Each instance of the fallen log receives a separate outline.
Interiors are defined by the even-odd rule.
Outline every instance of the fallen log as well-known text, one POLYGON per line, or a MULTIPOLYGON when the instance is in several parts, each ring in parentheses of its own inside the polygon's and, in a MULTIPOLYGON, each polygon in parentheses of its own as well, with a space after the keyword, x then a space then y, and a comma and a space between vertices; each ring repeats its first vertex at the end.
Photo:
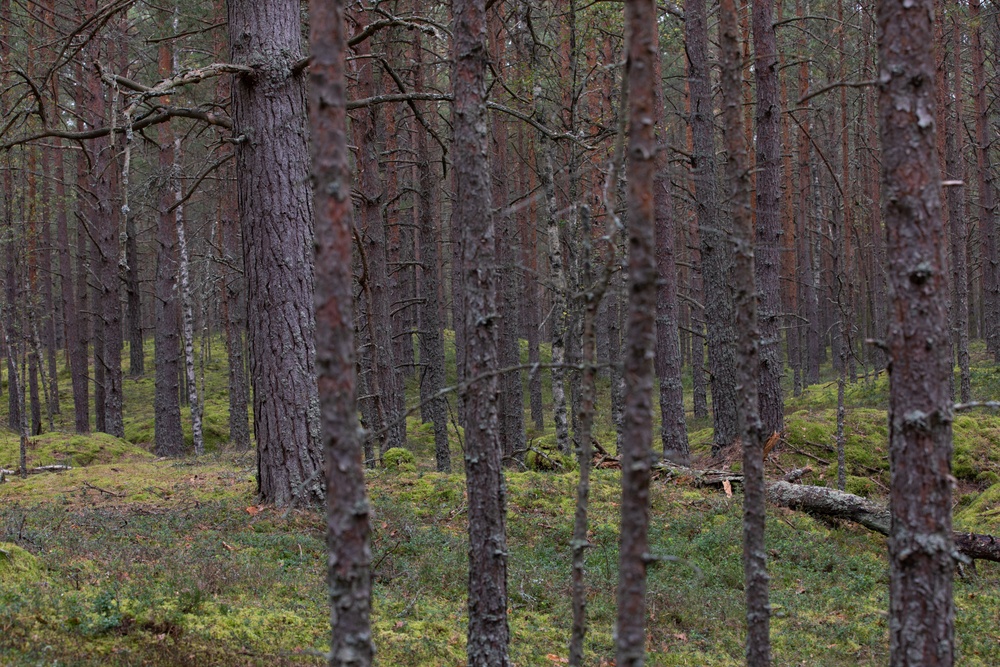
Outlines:
MULTIPOLYGON (((67 465, 46 465, 27 469, 27 474, 37 474, 49 472, 60 472, 72 469, 72 467, 67 465)), ((20 469, 4 469, 0 468, 0 474, 11 476, 20 475, 20 469)))
MULTIPOLYGON (((891 524, 891 515, 888 508, 881 504, 865 498, 830 488, 796 484, 785 481, 775 481, 767 483, 766 490, 767 498, 773 504, 817 515, 842 519, 856 523, 885 536, 889 535, 891 524)), ((1000 562, 1000 539, 990 535, 953 531, 953 541, 957 552, 970 559, 1000 562)), ((658 461, 653 468, 668 473, 671 479, 690 479, 696 486, 713 485, 721 486, 725 482, 742 484, 744 478, 741 474, 718 470, 699 470, 658 461)), ((790 476, 800 471, 793 471, 790 476)))

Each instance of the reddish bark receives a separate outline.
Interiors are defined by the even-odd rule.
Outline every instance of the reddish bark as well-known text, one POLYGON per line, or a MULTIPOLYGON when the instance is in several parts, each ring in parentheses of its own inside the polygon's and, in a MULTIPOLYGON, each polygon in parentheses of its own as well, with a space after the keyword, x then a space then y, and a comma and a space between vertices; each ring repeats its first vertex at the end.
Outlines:
POLYGON ((659 58, 656 9, 653 0, 627 0, 625 7, 625 22, 630 35, 626 65, 629 92, 628 119, 627 175, 629 304, 624 355, 625 391, 622 448, 622 490, 619 553, 618 611, 616 629, 616 664, 620 667, 640 667, 645 661, 646 570, 648 562, 649 488, 652 458, 652 404, 653 370, 648 361, 655 347, 657 276, 655 237, 656 205, 654 191, 657 173, 656 104, 654 76, 657 70, 653 60, 659 58))
POLYGON ((345 62, 346 47, 343 0, 313 2, 310 13, 310 41, 312 57, 309 86, 313 169, 315 184, 317 364, 327 495, 328 582, 331 608, 331 640, 329 666, 366 667, 372 663, 374 649, 371 632, 370 511, 365 489, 364 468, 356 414, 356 383, 353 304, 351 182, 347 144, 345 62))
POLYGON ((933 0, 884 0, 878 4, 879 52, 879 123, 883 154, 882 167, 889 278, 893 296, 887 342, 891 361, 889 409, 892 525, 889 542, 890 578, 890 664, 894 667, 952 665, 954 661, 953 548, 951 525, 951 426, 953 414, 949 383, 952 368, 948 322, 947 242, 941 215, 941 191, 935 137, 935 65, 932 50, 933 0))

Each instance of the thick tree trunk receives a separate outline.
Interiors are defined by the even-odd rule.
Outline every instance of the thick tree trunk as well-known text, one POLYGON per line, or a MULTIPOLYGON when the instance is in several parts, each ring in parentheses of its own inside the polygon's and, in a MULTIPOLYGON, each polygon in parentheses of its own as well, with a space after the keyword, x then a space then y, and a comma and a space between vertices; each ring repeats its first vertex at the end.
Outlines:
POLYGON ((884 0, 878 4, 879 50, 879 123, 883 154, 882 166, 889 277, 893 297, 887 341, 891 363, 889 421, 892 523, 889 542, 890 572, 890 664, 894 667, 951 665, 954 661, 954 611, 952 599, 951 460, 952 403, 949 387, 952 366, 948 320, 948 289, 945 232, 941 217, 941 185, 935 143, 935 70, 932 49, 933 0, 884 0))
POLYGON ((765 433, 784 431, 782 378, 783 366, 780 352, 781 330, 780 254, 782 229, 781 212, 781 114, 777 47, 774 29, 773 0, 756 0, 753 4, 754 68, 757 95, 756 116, 756 210, 755 277, 759 296, 758 321, 760 328, 760 369, 758 382, 759 414, 765 433))
POLYGON ((258 489, 263 501, 283 505, 320 501, 325 496, 321 476, 322 450, 319 440, 319 409, 315 372, 313 278, 313 241, 304 84, 301 73, 293 69, 302 52, 300 4, 292 0, 234 0, 229 3, 229 27, 233 63, 253 64, 256 74, 236 79, 233 89, 234 135, 240 138, 236 148, 236 168, 247 288, 247 310, 254 315, 250 322, 249 339, 258 471, 258 489))
POLYGON ((362 450, 357 422, 352 260, 352 233, 350 157, 347 146, 345 62, 346 48, 343 0, 313 3, 310 14, 310 115, 313 144, 313 175, 315 180, 317 364, 327 495, 328 588, 331 607, 330 667, 369 667, 374 653, 371 629, 370 525, 371 513, 366 496, 362 450))
POLYGON ((659 59, 656 10, 653 0, 627 0, 625 7, 625 22, 630 35, 626 66, 629 101, 628 105, 627 218, 629 291, 627 328, 624 355, 625 402, 622 447, 622 488, 616 635, 616 664, 622 667, 640 667, 645 661, 646 571, 648 560, 649 496, 652 456, 652 406, 653 368, 649 362, 656 344, 657 272, 655 238, 656 205, 654 192, 657 172, 656 108, 654 59, 659 59))
POLYGON ((485 0, 454 0, 453 54, 454 58, 453 150, 456 193, 453 221, 462 231, 465 352, 464 368, 467 379, 487 374, 469 387, 465 395, 465 464, 469 514, 468 667, 508 667, 508 660, 506 509, 497 406, 499 389, 499 379, 490 373, 496 369, 499 361, 498 320, 491 315, 497 312, 498 273, 494 221, 491 213, 486 106, 486 68, 487 64, 485 0))
POLYGON ((688 61, 688 79, 691 102, 690 122, 693 136, 693 155, 696 206, 701 246, 701 261, 714 427, 713 454, 732 444, 739 436, 737 407, 738 397, 733 322, 733 308, 730 281, 731 261, 728 244, 731 225, 726 216, 719 213, 714 139, 713 110, 709 72, 706 0, 685 0, 685 30, 688 61))

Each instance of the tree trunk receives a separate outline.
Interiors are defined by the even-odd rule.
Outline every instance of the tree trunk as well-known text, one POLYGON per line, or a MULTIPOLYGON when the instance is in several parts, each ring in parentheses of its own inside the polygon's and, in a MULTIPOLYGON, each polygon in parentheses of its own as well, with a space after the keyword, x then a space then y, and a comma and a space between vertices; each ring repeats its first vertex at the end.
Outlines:
POLYGON ((656 331, 657 272, 655 238, 656 205, 654 192, 658 168, 656 131, 655 59, 659 58, 656 10, 653 0, 627 0, 625 7, 625 22, 630 35, 626 65, 628 93, 627 208, 629 298, 624 357, 625 400, 622 447, 622 489, 619 549, 619 578, 617 594, 616 664, 622 667, 639 667, 645 663, 646 571, 648 562, 649 492, 652 457, 652 399, 653 369, 649 361, 655 349, 656 331))
POLYGON ((655 254, 659 275, 656 304, 656 368, 659 379, 659 394, 661 418, 661 440, 664 458, 686 466, 690 457, 686 428, 682 379, 682 363, 678 331, 677 274, 674 249, 676 233, 668 160, 667 140, 664 119, 664 105, 660 61, 658 57, 653 62, 654 108, 657 137, 657 168, 654 185, 655 227, 655 254))
POLYGON ((944 130, 946 134, 946 179, 953 182, 946 191, 949 213, 953 300, 952 307, 952 317, 953 343, 960 371, 960 387, 959 394, 961 402, 971 401, 971 379, 969 349, 969 301, 966 277, 968 270, 966 247, 968 228, 965 205, 966 190, 964 185, 966 176, 965 161, 963 110, 963 69, 961 49, 961 30, 957 18, 953 17, 952 23, 953 35, 952 39, 954 64, 953 89, 954 122, 947 120, 944 130))
POLYGON ((315 375, 313 241, 304 83, 301 73, 292 69, 302 55, 300 5, 294 0, 234 0, 229 3, 229 25, 233 63, 254 65, 256 75, 236 78, 233 89, 234 135, 240 138, 236 148, 236 169, 247 288, 247 310, 254 314, 248 331, 254 408, 254 430, 257 444, 258 488, 263 501, 283 505, 318 502, 325 496, 321 477, 322 449, 319 440, 319 409, 315 375))
POLYGON ((760 330, 760 367, 758 384, 759 414, 765 434, 784 431, 782 378, 783 366, 780 352, 781 326, 780 258, 782 229, 781 212, 781 112, 779 88, 777 47, 774 29, 773 0, 755 0, 753 4, 754 68, 757 95, 756 116, 756 211, 755 276, 759 296, 758 319, 760 330))
MULTIPOLYGON (((90 428, 87 398, 87 350, 81 340, 79 331, 80 323, 71 259, 66 204, 64 159, 59 140, 56 140, 54 152, 55 165, 56 229, 56 237, 65 330, 65 343, 69 353, 69 363, 73 393, 75 430, 79 434, 89 433, 90 428)), ((77 283, 76 290, 82 287, 77 283)), ((87 289, 85 283, 82 288, 87 289)))
MULTIPOLYGON (((371 345, 368 355, 371 365, 369 373, 374 388, 372 400, 379 402, 376 412, 385 421, 372 425, 375 432, 383 434, 379 443, 379 459, 390 448, 406 446, 405 422, 400 422, 397 408, 401 389, 396 370, 390 311, 391 294, 388 267, 388 234, 383 210, 390 195, 381 174, 379 157, 384 144, 383 114, 377 104, 356 111, 351 123, 352 138, 357 147, 357 191, 360 196, 360 223, 359 232, 366 262, 365 286, 368 303, 371 345)), ((354 61, 360 97, 368 97, 376 94, 374 70, 375 62, 371 57, 370 43, 366 40, 354 48, 359 58, 354 61)), ((364 29, 362 16, 353 17, 358 30, 364 29)))
POLYGON ((562 366, 566 361, 566 334, 568 316, 567 291, 567 282, 557 210, 553 169, 553 151, 552 140, 539 134, 537 142, 536 164, 540 162, 541 186, 545 204, 545 225, 553 294, 553 305, 551 311, 551 342, 553 414, 558 451, 569 454, 569 426, 567 420, 566 371, 562 366))
POLYGON ((321 405, 322 436, 326 466, 327 510, 328 582, 331 611, 330 667, 368 667, 372 663, 374 651, 371 629, 370 525, 371 514, 365 491, 364 467, 356 411, 356 374, 353 306, 351 180, 347 142, 345 61, 346 49, 343 0, 313 3, 310 13, 310 111, 315 185, 317 349, 317 366, 321 405))
POLYGON ((225 259, 221 277, 224 302, 225 333, 229 364, 229 433, 230 443, 243 451, 251 446, 248 414, 249 390, 246 373, 244 333, 246 329, 246 305, 243 273, 235 268, 241 266, 239 249, 240 245, 238 222, 234 216, 235 212, 228 183, 219 208, 220 218, 221 251, 225 259))
MULTIPOLYGON (((436 395, 445 385, 445 358, 442 322, 440 316, 441 306, 440 263, 438 248, 440 237, 434 215, 434 193, 437 188, 431 166, 426 128, 419 122, 416 131, 416 153, 418 182, 417 207, 421 269, 420 278, 420 290, 423 300, 420 307, 420 358, 423 368, 421 384, 428 396, 433 396, 426 407, 434 432, 436 470, 440 472, 451 472, 450 448, 447 429, 447 399, 436 395)), ((423 50, 420 31, 414 31, 413 40, 415 91, 420 92, 424 89, 423 50)))
POLYGON ((979 198, 979 240, 981 244, 982 288, 982 311, 985 324, 984 336, 989 350, 1000 360, 1000 324, 997 320, 1000 315, 1000 299, 998 295, 997 205, 996 193, 990 149, 992 134, 990 127, 981 33, 980 0, 969 0, 969 15, 972 28, 970 41, 972 64, 974 109, 975 115, 976 160, 979 198))
POLYGON ((884 0, 878 4, 879 50, 879 123, 883 155, 882 168, 889 279, 893 296, 887 342, 891 361, 889 423, 892 525, 889 542, 890 578, 890 663, 893 667, 951 665, 954 661, 954 611, 952 599, 953 549, 951 522, 951 426, 953 415, 949 384, 952 366, 948 320, 946 235, 941 218, 941 188, 935 142, 935 70, 932 49, 933 0, 884 0))
POLYGON ((191 416, 194 451, 196 455, 202 455, 204 451, 204 440, 202 428, 202 408, 198 394, 194 360, 194 320, 189 272, 190 265, 183 214, 182 198, 181 167, 180 163, 181 147, 180 138, 175 136, 171 182, 175 194, 174 208, 178 257, 178 274, 179 302, 182 314, 181 321, 182 340, 184 349, 184 370, 186 379, 188 401, 191 416))
POLYGON ((592 453, 592 429, 595 409, 596 345, 596 323, 598 307, 602 300, 606 284, 594 284, 592 265, 592 235, 589 206, 583 205, 580 210, 583 251, 581 270, 584 303, 582 339, 582 365, 580 412, 578 416, 578 453, 579 474, 576 498, 572 547, 572 604, 573 614, 569 656, 569 664, 573 667, 583 665, 584 645, 586 630, 586 608, 587 590, 585 576, 586 549, 591 546, 588 540, 588 507, 592 453))
POLYGON ((486 72, 487 60, 485 0, 453 0, 453 44, 454 56, 453 150, 456 190, 453 223, 462 230, 462 261, 465 345, 464 377, 479 378, 465 392, 465 464, 468 500, 469 550, 468 625, 467 655, 469 667, 508 667, 508 660, 506 511, 498 412, 498 378, 492 374, 499 362, 498 320, 492 315, 497 312, 497 264, 494 221, 491 213, 486 106, 486 72))
POLYGON ((770 611, 765 543, 764 448, 764 428, 758 412, 758 386, 760 365, 753 242, 754 236, 750 189, 750 175, 744 126, 742 87, 743 81, 738 17, 734 0, 721 0, 719 32, 722 65, 721 88, 723 107, 723 133, 727 156, 726 174, 730 187, 733 224, 734 258, 732 280, 735 290, 736 321, 738 354, 737 382, 741 388, 738 413, 743 447, 744 495, 743 504, 743 561, 747 624, 746 659, 748 667, 767 667, 771 662, 769 632, 770 611))
MULTIPOLYGON (((170 209, 175 200, 173 179, 174 151, 173 133, 169 122, 158 127, 160 203, 156 236, 157 246, 155 284, 155 308, 156 326, 154 336, 155 388, 154 397, 154 423, 155 453, 159 456, 181 456, 184 452, 184 438, 181 424, 179 383, 180 353, 179 295, 176 283, 177 269, 177 225, 175 219, 179 211, 170 209)), ((161 42, 159 50, 160 76, 168 76, 171 69, 171 53, 170 42, 161 42)))
POLYGON ((130 357, 129 376, 135 378, 144 374, 144 359, 142 319, 138 269, 139 262, 135 220, 133 216, 128 216, 126 222, 126 260, 128 267, 126 275, 127 309, 126 327, 128 331, 130 357))
POLYGON ((696 205, 701 248, 701 260, 714 426, 713 454, 735 442, 739 435, 737 407, 738 401, 733 323, 733 305, 729 283, 731 267, 728 244, 731 226, 726 216, 719 213, 714 141, 713 110, 709 71, 707 22, 705 0, 685 0, 685 30, 688 61, 688 79, 691 102, 691 123, 694 150, 692 156, 694 171, 696 205))

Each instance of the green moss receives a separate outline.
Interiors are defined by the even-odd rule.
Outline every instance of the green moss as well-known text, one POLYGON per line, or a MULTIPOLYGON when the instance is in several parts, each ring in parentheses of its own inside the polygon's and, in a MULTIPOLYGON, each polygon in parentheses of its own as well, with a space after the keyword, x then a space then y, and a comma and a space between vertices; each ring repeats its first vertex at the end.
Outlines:
POLYGON ((871 497, 877 494, 878 490, 875 484, 871 479, 849 475, 846 479, 845 487, 847 492, 856 495, 866 497, 871 497))
MULTIPOLYGON (((94 433, 86 435, 79 435, 60 432, 51 432, 30 438, 27 449, 28 466, 32 467, 45 465, 62 464, 73 466, 85 466, 104 463, 110 463, 130 458, 149 458, 148 452, 125 441, 103 433, 94 433)), ((19 439, 14 433, 4 432, 0 436, 0 466, 7 468, 15 468, 19 459, 19 439)))
POLYGON ((46 579, 45 568, 36 557, 23 549, 13 544, 5 542, 0 542, 0 584, 6 586, 19 583, 30 584, 36 584, 46 579))
POLYGON ((398 472, 403 471, 408 471, 413 472, 416 470, 415 461, 415 457, 411 451, 398 447, 394 447, 386 451, 383 455, 382 459, 384 468, 398 472))
POLYGON ((957 530, 965 530, 984 533, 995 534, 1000 533, 1000 484, 995 484, 976 497, 963 508, 954 515, 954 523, 957 530))

